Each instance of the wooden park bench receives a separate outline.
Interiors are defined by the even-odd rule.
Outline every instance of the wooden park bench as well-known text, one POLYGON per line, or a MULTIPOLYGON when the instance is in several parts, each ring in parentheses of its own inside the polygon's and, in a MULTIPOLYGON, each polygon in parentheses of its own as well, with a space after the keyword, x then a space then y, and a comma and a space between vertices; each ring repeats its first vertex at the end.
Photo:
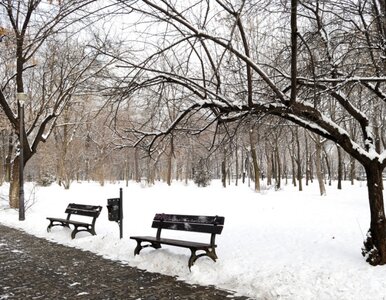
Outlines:
POLYGON ((155 237, 149 236, 132 236, 129 238, 136 240, 137 245, 134 251, 134 255, 139 254, 142 249, 149 246, 157 249, 161 248, 161 244, 187 248, 191 249, 191 255, 188 263, 189 269, 199 257, 207 256, 214 261, 218 258, 215 249, 216 248, 215 239, 216 235, 222 233, 225 218, 218 216, 204 216, 184 215, 162 214, 156 214, 153 220, 152 228, 157 228, 157 233, 155 237), (210 241, 209 243, 205 243, 182 240, 163 238, 161 238, 161 233, 162 229, 168 229, 173 230, 206 233, 211 234, 210 241), (197 254, 195 253, 200 250, 204 251, 204 253, 197 254), (146 242, 149 244, 142 245, 142 242, 146 242))
POLYGON ((81 204, 70 203, 64 212, 68 214, 66 219, 58 218, 46 217, 50 222, 47 228, 48 233, 52 227, 57 226, 61 226, 69 228, 71 227, 68 225, 73 225, 74 228, 71 234, 72 239, 74 239, 76 234, 82 231, 86 231, 92 234, 92 235, 96 235, 95 228, 95 223, 97 218, 102 210, 102 206, 85 205, 81 204), (89 223, 70 219, 71 215, 77 215, 84 216, 92 218, 92 221, 89 223))

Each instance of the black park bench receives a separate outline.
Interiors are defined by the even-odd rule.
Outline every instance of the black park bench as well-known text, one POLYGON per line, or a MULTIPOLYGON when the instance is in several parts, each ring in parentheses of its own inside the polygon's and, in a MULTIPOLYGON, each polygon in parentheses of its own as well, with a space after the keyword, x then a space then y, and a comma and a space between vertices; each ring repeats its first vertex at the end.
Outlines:
POLYGON ((48 233, 52 227, 57 226, 61 226, 69 228, 71 227, 68 225, 73 225, 74 228, 71 234, 72 239, 74 239, 76 234, 82 231, 86 231, 92 234, 92 235, 96 235, 95 228, 95 223, 97 218, 102 210, 102 206, 85 205, 81 204, 70 203, 64 212, 68 214, 66 219, 58 218, 46 217, 50 222, 47 228, 48 233), (92 218, 92 221, 88 223, 70 219, 71 215, 75 215, 86 216, 92 218))
POLYGON ((137 245, 134 251, 134 255, 139 254, 142 249, 149 246, 157 249, 161 248, 161 244, 187 248, 191 249, 191 255, 188 263, 189 269, 199 257, 207 256, 214 261, 218 258, 215 249, 216 248, 215 239, 216 235, 222 233, 225 218, 218 216, 205 216, 185 215, 163 214, 156 214, 153 220, 152 228, 157 228, 157 233, 155 237, 149 236, 132 236, 129 238, 136 240, 137 245), (210 241, 209 243, 205 243, 182 240, 163 238, 161 238, 161 233, 162 229, 168 229, 173 230, 194 232, 211 234, 210 241), (201 250, 205 252, 197 255, 196 252, 201 250), (148 243, 142 246, 142 242, 148 243))

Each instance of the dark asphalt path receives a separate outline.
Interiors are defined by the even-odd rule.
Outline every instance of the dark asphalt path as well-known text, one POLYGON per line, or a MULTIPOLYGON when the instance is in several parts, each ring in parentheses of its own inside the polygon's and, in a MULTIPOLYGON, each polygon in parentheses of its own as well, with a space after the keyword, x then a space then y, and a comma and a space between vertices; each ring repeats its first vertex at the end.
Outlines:
POLYGON ((207 287, 187 284, 172 277, 147 272, 108 260, 89 252, 53 243, 44 239, 39 238, 11 228, 0 225, 0 300, 11 299, 130 299, 145 300, 178 299, 216 300, 229 299, 248 299, 244 297, 237 297, 226 291, 218 290, 213 287, 207 287))

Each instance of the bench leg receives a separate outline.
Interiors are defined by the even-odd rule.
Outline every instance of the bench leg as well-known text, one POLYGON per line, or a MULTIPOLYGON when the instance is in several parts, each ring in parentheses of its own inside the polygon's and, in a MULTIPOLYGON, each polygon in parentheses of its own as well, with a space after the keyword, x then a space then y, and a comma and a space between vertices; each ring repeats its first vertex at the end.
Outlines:
POLYGON ((94 227, 91 227, 89 230, 89 231, 92 235, 96 235, 96 233, 94 227))
POLYGON ((208 249, 204 250, 205 252, 198 255, 196 255, 196 253, 197 249, 193 248, 190 248, 191 252, 191 255, 188 264, 190 270, 192 267, 197 259, 203 256, 207 256, 213 260, 215 263, 218 258, 214 248, 212 249, 208 249))
POLYGON ((71 234, 71 238, 74 239, 76 235, 79 231, 76 225, 75 227, 71 234))
POLYGON ((196 249, 192 248, 190 248, 191 252, 191 255, 189 259, 188 264, 189 270, 190 270, 194 263, 198 258, 198 256, 196 254, 196 249))
POLYGON ((144 248, 149 247, 149 246, 155 248, 153 249, 157 249, 161 248, 161 247, 160 243, 152 242, 150 243, 152 244, 143 245, 143 246, 141 245, 142 241, 143 240, 136 240, 137 244, 137 245, 134 251, 134 256, 137 255, 139 255, 141 250, 144 248))
POLYGON ((69 224, 65 223, 61 221, 54 220, 50 220, 50 223, 47 228, 47 232, 50 232, 51 228, 55 226, 60 226, 70 228, 69 224), (57 224, 55 224, 53 223, 56 222, 61 222, 57 224))
MULTIPOLYGON (((88 232, 93 235, 96 235, 95 229, 93 227, 89 227, 82 229, 78 229, 79 226, 75 225, 74 225, 75 227, 71 234, 71 237, 73 240, 78 232, 84 232, 82 231, 88 232)), ((83 225, 79 227, 84 227, 84 225, 83 225)))
POLYGON ((134 256, 139 255, 140 251, 142 250, 141 241, 137 240, 136 239, 137 245, 134 251, 134 256))
POLYGON ((209 257, 214 261, 215 261, 219 258, 218 257, 216 253, 215 248, 214 248, 210 250, 209 249, 206 251, 209 257))
POLYGON ((47 232, 51 232, 50 231, 53 226, 52 221, 50 221, 50 223, 47 228, 47 232))

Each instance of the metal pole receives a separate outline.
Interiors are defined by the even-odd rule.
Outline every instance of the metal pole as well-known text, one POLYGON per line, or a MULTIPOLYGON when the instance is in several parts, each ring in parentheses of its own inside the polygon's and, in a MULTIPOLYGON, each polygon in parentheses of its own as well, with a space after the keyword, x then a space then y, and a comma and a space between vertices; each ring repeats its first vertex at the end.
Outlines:
POLYGON ((20 141, 19 162, 19 221, 24 221, 25 219, 25 215, 24 194, 24 147, 23 143, 24 139, 24 105, 23 101, 19 101, 20 105, 20 114, 19 119, 20 117, 19 131, 20 129, 19 136, 20 141))
POLYGON ((119 196, 120 200, 119 202, 120 220, 119 224, 120 228, 120 239, 122 239, 123 235, 123 202, 122 204, 123 199, 123 195, 122 188, 120 188, 120 198, 119 196))

